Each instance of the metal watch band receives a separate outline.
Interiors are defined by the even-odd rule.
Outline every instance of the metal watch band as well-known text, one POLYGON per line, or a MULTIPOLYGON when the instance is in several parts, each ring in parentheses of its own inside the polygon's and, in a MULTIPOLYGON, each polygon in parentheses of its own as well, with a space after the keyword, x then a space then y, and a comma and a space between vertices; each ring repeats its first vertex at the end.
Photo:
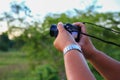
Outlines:
POLYGON ((72 50, 77 50, 81 52, 82 52, 81 47, 75 44, 71 44, 67 46, 66 46, 63 51, 64 55, 69 51, 72 50))

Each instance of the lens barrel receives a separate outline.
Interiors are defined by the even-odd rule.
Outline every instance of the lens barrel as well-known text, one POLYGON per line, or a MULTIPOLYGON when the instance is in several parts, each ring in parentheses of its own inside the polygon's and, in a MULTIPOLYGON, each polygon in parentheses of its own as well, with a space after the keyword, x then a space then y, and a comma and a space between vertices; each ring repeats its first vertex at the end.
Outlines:
POLYGON ((58 34, 58 30, 56 25, 54 24, 52 24, 50 28, 50 36, 53 37, 57 37, 58 34))

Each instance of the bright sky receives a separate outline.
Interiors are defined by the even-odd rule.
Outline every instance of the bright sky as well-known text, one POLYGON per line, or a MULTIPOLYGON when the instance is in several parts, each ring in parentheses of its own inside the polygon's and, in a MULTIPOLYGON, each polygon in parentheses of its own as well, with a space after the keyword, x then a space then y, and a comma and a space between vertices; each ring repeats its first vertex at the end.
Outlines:
MULTIPOLYGON (((4 11, 6 11, 10 10, 9 5, 10 7, 9 3, 12 1, 16 1, 20 2, 22 1, 26 1, 26 3, 30 8, 34 14, 38 13, 43 16, 50 12, 54 13, 58 12, 58 13, 67 11, 68 10, 72 10, 74 8, 81 9, 81 10, 85 9, 85 7, 91 4, 94 0, 73 0, 75 1, 71 0, 0 0, 0 13, 4 11)), ((98 10, 101 12, 112 11, 120 11, 120 0, 108 0, 110 1, 106 0, 97 0, 97 4, 103 7, 102 8, 98 10)))
MULTIPOLYGON (((58 13, 65 12, 65 11, 74 9, 74 8, 82 10, 86 8, 85 7, 91 4, 94 0, 0 0, 0 13, 4 12, 5 11, 9 11, 10 9, 10 5, 8 4, 12 1, 16 1, 20 2, 22 1, 26 1, 26 3, 30 9, 31 9, 33 14, 40 14, 43 18, 46 14, 51 13, 56 13, 56 12, 58 13)), ((108 0, 110 1, 106 0, 97 0, 97 4, 103 7, 97 10, 100 12, 106 12, 110 11, 114 12, 118 11, 117 12, 119 11, 120 13, 120 0, 108 0)), ((0 28, 0 30, 3 29, 3 28, 0 28)), ((1 24, 0 26, 1 27, 1 24)))

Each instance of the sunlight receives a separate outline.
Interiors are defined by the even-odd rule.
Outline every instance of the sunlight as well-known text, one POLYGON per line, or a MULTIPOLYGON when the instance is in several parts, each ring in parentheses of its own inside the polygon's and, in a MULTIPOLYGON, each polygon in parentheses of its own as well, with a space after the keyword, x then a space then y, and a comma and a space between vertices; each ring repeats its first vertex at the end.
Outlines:
POLYGON ((7 23, 5 22, 0 22, 0 35, 3 31, 4 32, 8 30, 7 23))

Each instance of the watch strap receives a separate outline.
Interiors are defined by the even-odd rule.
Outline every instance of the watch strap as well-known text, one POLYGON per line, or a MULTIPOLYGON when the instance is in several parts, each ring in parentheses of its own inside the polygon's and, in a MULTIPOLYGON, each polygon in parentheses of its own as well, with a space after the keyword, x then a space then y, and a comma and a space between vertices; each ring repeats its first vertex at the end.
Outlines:
POLYGON ((67 46, 66 46, 63 51, 64 55, 69 51, 72 50, 79 50, 77 51, 82 52, 81 47, 79 45, 75 44, 71 44, 67 46))

